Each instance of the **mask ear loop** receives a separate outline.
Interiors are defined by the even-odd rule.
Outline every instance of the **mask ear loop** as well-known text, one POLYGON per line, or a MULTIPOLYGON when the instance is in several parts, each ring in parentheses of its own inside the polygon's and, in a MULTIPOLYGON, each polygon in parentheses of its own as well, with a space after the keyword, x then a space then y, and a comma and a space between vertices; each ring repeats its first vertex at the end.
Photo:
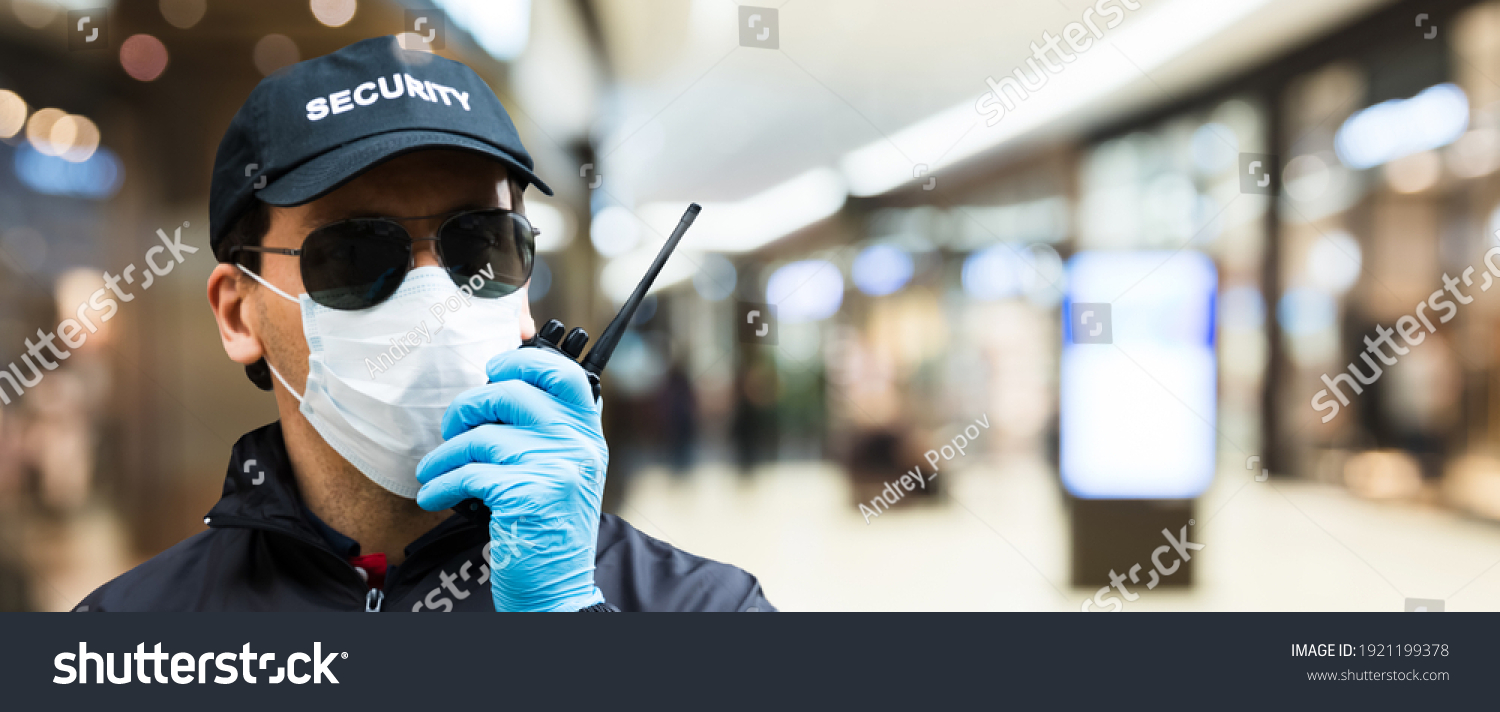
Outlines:
POLYGON ((303 402, 303 396, 297 394, 297 393, 274 367, 267 360, 267 366, 271 372, 287 391, 290 394, 298 401, 300 406, 303 402))
MULTIPOLYGON (((292 297, 282 290, 265 280, 254 272, 249 270, 242 265, 235 265, 245 274, 282 297, 294 303, 300 304, 300 300, 292 297)), ((266 360, 266 365, 272 374, 294 398, 298 401, 299 405, 304 401, 303 396, 297 393, 275 367, 266 360)))
POLYGON ((265 280, 254 272, 249 270, 241 264, 234 265, 252 279, 271 290, 280 296, 294 303, 300 304, 300 300, 294 297, 272 284, 265 280))

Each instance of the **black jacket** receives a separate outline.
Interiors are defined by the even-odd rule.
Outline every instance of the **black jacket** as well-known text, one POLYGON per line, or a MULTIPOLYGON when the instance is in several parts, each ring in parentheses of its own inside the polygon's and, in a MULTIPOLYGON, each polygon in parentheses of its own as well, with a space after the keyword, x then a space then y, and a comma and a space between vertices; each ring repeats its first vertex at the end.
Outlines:
MULTIPOLYGON (((93 591, 75 611, 494 611, 484 550, 489 541, 488 528, 455 514, 405 548, 406 560, 389 571, 382 590, 373 592, 346 558, 353 543, 325 526, 303 508, 289 466, 279 422, 246 434, 234 447, 222 497, 204 520, 210 527, 93 591)), ((595 581, 609 603, 625 611, 772 611, 756 579, 738 568, 688 554, 644 534, 616 516, 604 514, 598 531, 595 581)), ((500 543, 491 558, 504 561, 500 543)))

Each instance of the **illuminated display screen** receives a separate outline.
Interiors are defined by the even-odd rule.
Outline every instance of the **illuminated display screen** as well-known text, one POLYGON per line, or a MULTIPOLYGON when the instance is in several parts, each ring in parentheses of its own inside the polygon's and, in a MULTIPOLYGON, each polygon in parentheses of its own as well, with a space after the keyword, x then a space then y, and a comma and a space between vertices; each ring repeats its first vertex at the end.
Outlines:
POLYGON ((1210 258, 1191 251, 1095 251, 1078 253, 1068 262, 1068 292, 1062 315, 1064 321, 1060 381, 1060 464, 1062 481, 1070 493, 1083 498, 1158 499, 1194 498, 1211 483, 1215 465, 1216 417, 1215 299, 1218 275, 1210 258))

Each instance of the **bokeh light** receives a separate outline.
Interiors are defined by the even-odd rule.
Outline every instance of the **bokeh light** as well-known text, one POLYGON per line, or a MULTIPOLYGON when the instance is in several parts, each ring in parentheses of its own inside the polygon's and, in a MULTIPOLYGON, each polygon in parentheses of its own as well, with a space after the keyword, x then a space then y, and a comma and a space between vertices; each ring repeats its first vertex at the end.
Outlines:
POLYGON ((1312 201, 1322 197, 1326 192, 1332 181, 1329 167, 1320 157, 1310 154, 1296 156, 1283 168, 1283 184, 1288 195, 1299 201, 1312 201))
POLYGON ((165 70, 169 62, 168 52, 164 44, 154 36, 143 34, 138 34, 128 38, 121 44, 120 53, 121 64, 126 73, 138 81, 148 82, 157 79, 165 70))
MULTIPOLYGON (((54 302, 61 313, 66 313, 81 304, 85 304, 93 293, 104 286, 99 270, 88 267, 76 267, 67 270, 57 277, 54 287, 54 302)), ((113 342, 119 322, 106 322, 101 320, 97 324, 98 332, 89 332, 88 340, 80 348, 87 348, 99 344, 113 342)))
POLYGON ((1337 323, 1338 306, 1333 296, 1322 290, 1305 288, 1295 288, 1286 291, 1278 304, 1277 313, 1278 321, 1288 334, 1295 337, 1313 335, 1334 328, 1337 323))
POLYGON ((1309 249, 1306 264, 1307 275, 1311 283, 1324 290, 1336 294, 1342 294, 1355 284, 1362 270, 1362 255, 1360 245, 1346 232, 1336 231, 1319 238, 1309 249))
POLYGON ((699 257, 699 270, 693 274, 693 287, 702 299, 712 302, 721 301, 733 293, 737 283, 737 270, 731 261, 717 253, 709 253, 699 257))
POLYGON ((8 90, 0 90, 0 139, 8 139, 16 135, 25 125, 28 108, 25 101, 16 94, 8 90))
POLYGON ((61 156, 73 148, 75 141, 78 137, 79 123, 70 115, 65 115, 52 123, 51 129, 48 133, 48 141, 53 155, 61 156))
POLYGON ((842 275, 834 264, 826 260, 815 259, 792 262, 777 269, 768 280, 766 292, 766 302, 777 307, 777 316, 780 321, 789 324, 822 320, 836 313, 841 305, 845 288, 842 275))
POLYGON ((253 60, 256 67, 262 74, 267 76, 280 69, 300 61, 300 51, 295 42, 285 35, 277 34, 270 34, 261 38, 256 44, 253 51, 253 60))
POLYGON ((863 249, 855 259, 852 266, 852 278, 856 286, 863 292, 871 296, 883 296, 898 291, 911 279, 914 270, 913 259, 904 251, 891 245, 876 245, 863 249))
POLYGON ((635 329, 629 329, 623 334, 611 361, 611 369, 615 374, 611 385, 623 394, 632 397, 637 397, 651 392, 659 387, 666 370, 665 346, 658 337, 643 334, 635 329))
POLYGON ((99 147, 88 160, 76 163, 54 156, 44 155, 28 144, 23 144, 14 153, 14 172, 22 183, 32 190, 41 194, 80 197, 98 200, 106 199, 117 193, 123 182, 124 170, 118 157, 104 147, 99 147))
POLYGON ((320 23, 332 27, 339 27, 348 23, 353 17, 357 10, 357 0, 311 0, 310 6, 313 14, 320 23))
POLYGON ((1017 272, 1024 296, 1032 304, 1046 308, 1053 307, 1062 301, 1066 270, 1062 259, 1058 252, 1049 245, 1037 243, 1029 246, 1017 256, 1020 267, 1017 272))
POLYGON ((1221 123, 1209 122, 1198 127, 1192 135, 1191 144, 1192 157, 1194 166, 1200 176, 1210 177, 1219 175, 1235 165, 1238 154, 1238 141, 1233 129, 1221 123))
POLYGON ((639 226, 636 217, 623 207, 611 206, 600 211, 593 219, 590 231, 590 239, 596 250, 604 257, 615 257, 633 250, 639 244, 639 226))
POLYGON ((1388 163, 1384 167, 1385 178, 1390 187, 1397 192, 1406 194, 1422 192, 1436 185, 1442 174, 1442 165, 1438 154, 1432 151, 1424 151, 1399 158, 1388 163))
POLYGON ((61 151, 60 156, 69 162, 80 163, 90 158, 98 147, 100 140, 100 132, 92 120, 79 115, 66 115, 55 124, 52 131, 52 141, 61 151))
POLYGON ((53 156, 59 155, 66 147, 58 148, 53 142, 53 130, 56 124, 68 114, 56 108, 44 108, 35 112, 27 122, 26 128, 27 139, 36 150, 44 155, 53 156))
POLYGON ((1344 467, 1344 480, 1351 490, 1368 499, 1383 500, 1414 498, 1421 493, 1422 487, 1421 467, 1417 460, 1408 453, 1398 450, 1378 450, 1362 452, 1349 458, 1344 467))
POLYGON ((572 216, 548 202, 538 199, 528 199, 525 204, 526 216, 538 232, 535 239, 535 248, 538 253, 556 252, 565 249, 572 241, 575 229, 572 216))
POLYGON ((1014 296, 1020 291, 1021 285, 1018 270, 1018 260, 1014 254, 1014 248, 1008 245, 995 245, 971 254, 965 259, 961 274, 961 282, 965 293, 971 298, 981 301, 993 301, 1014 296))
POLYGON ((198 23, 206 13, 207 5, 206 0, 160 0, 159 5, 160 12, 170 25, 182 29, 189 29, 198 23))

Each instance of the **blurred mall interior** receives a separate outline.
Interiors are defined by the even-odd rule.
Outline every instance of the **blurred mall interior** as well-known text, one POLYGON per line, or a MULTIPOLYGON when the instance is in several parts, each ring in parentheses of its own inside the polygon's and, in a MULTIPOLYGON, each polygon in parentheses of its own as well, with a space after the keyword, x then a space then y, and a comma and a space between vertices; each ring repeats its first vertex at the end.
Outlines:
POLYGON ((469 64, 499 93, 555 196, 528 193, 526 211, 543 231, 531 287, 533 314, 599 330, 613 314, 690 201, 705 209, 638 314, 604 380, 611 462, 605 506, 654 537, 757 574, 771 602, 786 610, 1080 610, 1113 573, 1150 560, 1164 527, 1200 543, 1187 572, 1123 601, 1124 610, 1410 610, 1409 598, 1442 601, 1446 611, 1500 609, 1500 295, 1490 295, 1486 251, 1500 243, 1500 1, 1257 0, 773 1, 753 9, 720 0, 0 0, 0 359, 25 387, 0 379, 0 610, 67 610, 98 585, 197 531, 220 491, 230 447, 241 434, 276 418, 274 404, 224 355, 203 293, 214 257, 202 248, 135 293, 55 370, 28 372, 22 355, 105 283, 179 228, 184 243, 206 249, 209 170, 223 128, 257 81, 284 66, 380 34, 469 64), (1071 321, 1079 304, 1111 307, 1113 343, 1083 321, 1071 321), (1395 327, 1410 346, 1371 354, 1366 344, 1395 327), (427 33, 409 26, 414 10, 438 17, 427 33), (107 47, 89 47, 79 30, 96 24, 107 47), (924 486, 899 484, 915 468, 924 486))

